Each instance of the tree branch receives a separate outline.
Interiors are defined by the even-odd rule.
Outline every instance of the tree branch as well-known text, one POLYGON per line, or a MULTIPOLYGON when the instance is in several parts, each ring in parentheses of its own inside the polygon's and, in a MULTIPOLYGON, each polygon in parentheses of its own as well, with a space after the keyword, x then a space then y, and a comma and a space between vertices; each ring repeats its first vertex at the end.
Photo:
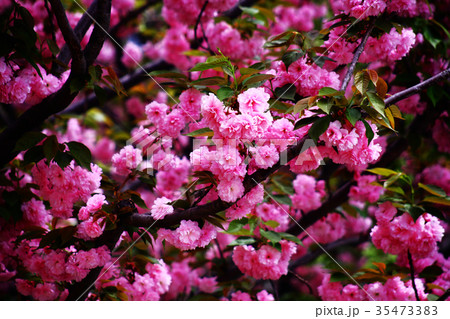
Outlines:
MULTIPOLYGON (((2 167, 15 157, 18 153, 13 151, 17 141, 27 132, 40 128, 40 125, 49 117, 64 110, 75 98, 78 92, 71 92, 71 83, 75 80, 79 80, 80 76, 86 75, 88 66, 94 61, 102 46, 106 35, 100 27, 95 27, 88 44, 83 52, 84 58, 80 57, 82 63, 78 63, 79 43, 68 23, 66 17, 61 14, 60 7, 61 3, 56 0, 52 2, 53 11, 56 8, 55 14, 58 18, 58 23, 71 51, 74 55, 71 72, 68 79, 60 89, 26 111, 13 123, 4 130, 0 135, 0 146, 2 151, 0 154, 0 167, 2 167)), ((95 18, 102 28, 108 28, 110 15, 111 4, 111 0, 99 0, 98 13, 95 18)))
POLYGON ((64 39, 68 47, 72 57, 72 66, 71 71, 80 74, 85 73, 86 63, 79 40, 70 25, 66 15, 65 10, 62 4, 59 0, 49 0, 50 3, 53 10, 60 29, 64 39))
POLYGON ((425 89, 442 80, 446 79, 450 77, 450 68, 414 86, 397 93, 391 96, 385 100, 386 107, 420 92, 425 89))
POLYGON ((309 263, 313 261, 321 255, 326 251, 330 253, 335 250, 341 247, 349 246, 353 247, 365 242, 369 239, 369 234, 360 234, 362 235, 345 238, 340 239, 330 243, 323 245, 324 250, 318 248, 316 250, 312 251, 290 263, 289 269, 293 271, 298 267, 309 263))
POLYGON ((412 285, 415 295, 417 301, 421 301, 420 300, 417 289, 415 281, 415 275, 413 262, 411 254, 409 250, 408 249, 408 254, 407 252, 409 264, 410 269, 410 273, 412 285))
MULTIPOLYGON (((94 0, 88 9, 86 14, 84 13, 74 29, 74 33, 80 42, 93 22, 90 16, 96 16, 98 0, 94 0)), ((71 54, 68 45, 64 44, 57 58, 60 61, 64 64, 68 64, 71 58, 71 54)), ((63 69, 61 65, 55 64, 52 67, 52 73, 62 73, 63 69)))
POLYGON ((356 65, 359 59, 359 58, 364 50, 366 43, 375 25, 375 23, 376 19, 373 19, 369 25, 367 30, 365 34, 355 52, 351 63, 349 66, 346 74, 340 88, 341 91, 345 91, 349 83, 354 71, 356 65))
MULTIPOLYGON (((164 70, 171 69, 174 67, 163 60, 156 60, 158 61, 150 62, 143 66, 143 70, 139 68, 134 73, 126 75, 120 78, 120 83, 121 81, 123 87, 127 90, 149 78, 147 74, 153 71, 160 70, 164 70)), ((80 113, 92 107, 99 105, 99 101, 95 93, 91 93, 85 98, 73 104, 68 108, 63 111, 64 114, 71 113, 80 113)), ((117 96, 117 91, 107 88, 103 91, 105 91, 105 95, 108 100, 113 98, 117 96)))

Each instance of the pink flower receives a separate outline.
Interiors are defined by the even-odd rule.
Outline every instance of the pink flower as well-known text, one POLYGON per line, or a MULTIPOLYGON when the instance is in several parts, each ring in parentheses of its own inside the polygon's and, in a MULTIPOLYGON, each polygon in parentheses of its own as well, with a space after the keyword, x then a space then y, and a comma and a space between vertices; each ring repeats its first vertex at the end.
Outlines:
POLYGON ((166 204, 170 202, 170 200, 165 197, 161 197, 163 198, 159 198, 155 199, 154 203, 151 208, 151 214, 154 219, 163 219, 166 215, 171 214, 175 211, 174 210, 173 206, 169 205, 166 204))
POLYGON ((169 107, 165 104, 159 103, 155 101, 153 101, 145 107, 145 112, 150 122, 157 126, 164 121, 164 119, 167 113, 167 111, 169 107))
POLYGON ((258 301, 273 301, 275 300, 273 295, 269 293, 265 290, 259 291, 256 295, 258 301))
POLYGON ((143 57, 143 52, 141 47, 135 43, 131 41, 128 41, 125 46, 124 49, 124 53, 121 60, 124 65, 129 68, 135 67, 136 65, 140 63, 143 57))
POLYGON ((112 165, 115 172, 119 175, 125 176, 131 173, 131 169, 136 169, 142 161, 142 151, 139 149, 135 149, 132 145, 128 145, 122 148, 120 152, 113 155, 112 160, 112 165))
POLYGON ((218 194, 221 199, 227 202, 234 202, 243 196, 244 192, 244 187, 242 182, 240 178, 234 178, 230 180, 224 179, 223 179, 218 183, 217 190, 218 194))
POLYGON ((268 100, 270 99, 270 95, 265 92, 264 88, 251 88, 238 95, 239 108, 242 113, 252 114, 255 113, 262 113, 266 111, 269 107, 268 100))
POLYGON ((100 194, 95 194, 87 201, 86 206, 87 210, 91 213, 93 213, 101 209, 104 204, 107 204, 106 198, 104 195, 100 194))

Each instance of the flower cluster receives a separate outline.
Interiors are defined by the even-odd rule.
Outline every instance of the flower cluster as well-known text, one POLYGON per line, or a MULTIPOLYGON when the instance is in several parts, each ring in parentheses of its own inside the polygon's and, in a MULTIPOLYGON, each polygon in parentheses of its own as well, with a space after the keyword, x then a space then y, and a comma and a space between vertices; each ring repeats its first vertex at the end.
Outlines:
MULTIPOLYGON (((319 294, 323 301, 369 301, 373 300, 378 301, 415 301, 416 299, 411 280, 404 282, 397 276, 387 279, 385 283, 376 282, 364 285, 362 289, 356 285, 350 284, 344 286, 339 282, 330 282, 330 275, 325 275, 322 282, 318 289, 319 294)), ((423 282, 419 279, 415 279, 415 285, 416 285, 420 300, 427 300, 427 296, 423 282)))
POLYGON ((100 185, 102 171, 96 164, 90 164, 91 171, 74 164, 74 161, 63 170, 56 163, 52 162, 47 166, 43 160, 41 160, 31 171, 34 182, 39 186, 39 194, 44 200, 48 200, 51 207, 50 212, 54 217, 68 218, 72 217, 73 211, 73 204, 80 200, 86 202, 92 193, 99 189, 100 185))
POLYGON ((200 247, 204 247, 208 245, 216 236, 217 231, 215 227, 207 222, 206 221, 204 225, 201 229, 197 222, 188 220, 182 220, 179 227, 175 230, 170 230, 162 228, 158 230, 158 238, 161 240, 166 240, 167 242, 181 250, 191 250, 200 247))
POLYGON ((287 275, 289 261, 291 257, 296 251, 296 245, 292 242, 283 240, 280 241, 281 247, 281 251, 269 245, 263 245, 256 251, 254 247, 246 245, 240 246, 236 246, 233 250, 233 255, 232 257, 233 261, 244 274, 251 276, 257 279, 271 279, 275 280, 280 278, 283 275, 287 275))
POLYGON ((444 234, 444 229, 437 218, 427 213, 420 215, 415 222, 409 213, 405 213, 400 216, 396 217, 397 211, 395 207, 389 202, 384 202, 375 213, 377 224, 371 231, 372 240, 375 246, 387 253, 399 255, 400 254, 404 255, 409 251, 414 258, 425 258, 437 250, 437 242, 441 240, 444 234))

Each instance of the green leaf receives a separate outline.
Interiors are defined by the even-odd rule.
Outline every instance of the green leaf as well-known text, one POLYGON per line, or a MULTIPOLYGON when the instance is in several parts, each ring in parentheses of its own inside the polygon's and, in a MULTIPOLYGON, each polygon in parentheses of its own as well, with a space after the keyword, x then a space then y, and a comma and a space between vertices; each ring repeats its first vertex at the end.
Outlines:
POLYGON ((273 243, 278 243, 282 238, 277 232, 271 231, 265 231, 264 229, 260 229, 260 232, 261 236, 269 240, 273 243))
POLYGON ((248 219, 246 218, 241 218, 243 219, 239 219, 231 221, 228 227, 227 232, 230 233, 234 233, 239 231, 248 223, 248 219))
POLYGON ((13 151, 18 152, 26 150, 34 146, 48 136, 40 132, 27 132, 18 140, 13 151))
POLYGON ((49 161, 54 158, 58 150, 58 146, 59 144, 55 135, 50 135, 52 136, 47 137, 45 141, 43 143, 43 150, 45 158, 49 161))
POLYGON ((440 197, 446 197, 446 192, 441 188, 434 185, 428 185, 420 183, 418 183, 418 186, 423 189, 432 194, 433 195, 440 197))
POLYGON ((268 220, 268 221, 263 222, 263 224, 269 227, 274 228, 278 227, 280 224, 276 221, 272 220, 268 220))
POLYGON ((426 197, 422 200, 425 202, 428 202, 436 204, 450 206, 450 200, 448 198, 436 197, 430 196, 432 197, 426 197))
POLYGON ((385 168, 375 168, 371 169, 367 169, 366 171, 367 171, 374 174, 383 176, 388 177, 392 175, 394 175, 398 174, 398 172, 385 168))
POLYGON ((94 85, 94 92, 98 100, 100 105, 103 106, 108 100, 108 98, 106 90, 101 87, 97 85, 94 85))
POLYGON ((218 85, 224 84, 225 80, 224 78, 216 76, 212 77, 208 77, 199 79, 191 82, 191 85, 203 86, 218 85))
POLYGON ((281 204, 292 206, 292 201, 289 196, 285 195, 282 195, 279 194, 275 195, 271 195, 270 199, 271 198, 274 199, 276 201, 281 204))
POLYGON ((90 150, 84 144, 77 142, 69 142, 67 143, 66 143, 69 148, 71 154, 79 165, 87 168, 90 169, 90 164, 92 161, 92 156, 90 150))
POLYGON ((226 58, 224 59, 219 59, 215 61, 209 62, 203 62, 199 63, 189 70, 189 72, 202 71, 203 71, 220 67, 227 65, 228 63, 227 59, 226 58))
POLYGON ((188 136, 192 137, 201 136, 213 136, 214 132, 209 128, 205 127, 194 131, 187 134, 185 135, 188 136))
POLYGON ((433 30, 429 26, 425 26, 423 34, 424 38, 431 44, 434 49, 436 49, 438 45, 441 41, 440 37, 434 34, 433 30))
POLYGON ((131 194, 131 199, 135 204, 141 208, 145 209, 149 209, 148 208, 144 201, 139 195, 135 194, 131 194))
POLYGON ((156 77, 166 78, 173 79, 186 79, 187 81, 188 77, 187 76, 181 73, 177 72, 161 70, 157 71, 152 71, 150 74, 151 76, 156 77))
POLYGON ((311 116, 313 117, 309 117, 298 120, 295 124, 294 130, 296 130, 300 128, 310 124, 314 122, 320 118, 321 117, 315 116, 311 116))
POLYGON ((321 99, 317 102, 317 106, 327 114, 329 114, 331 109, 333 105, 333 104, 330 98, 324 98, 326 99, 321 99))
POLYGON ((294 84, 293 84, 287 83, 289 84, 285 84, 283 87, 279 87, 275 89, 275 94, 278 98, 282 99, 285 99, 294 101, 295 100, 296 88, 294 84))
POLYGON ((361 113, 358 109, 352 108, 348 109, 347 109, 345 113, 346 117, 350 123, 354 126, 357 121, 361 118, 361 113))
POLYGON ((256 74, 247 78, 243 81, 243 85, 246 86, 250 85, 251 84, 257 83, 271 79, 275 77, 274 75, 268 74, 256 74))
POLYGON ((303 245, 299 238, 291 234, 282 232, 284 233, 278 233, 282 238, 300 245, 303 245))
POLYGON ((53 160, 61 167, 59 168, 63 169, 68 166, 73 159, 74 158, 67 153, 68 152, 64 152, 58 151, 53 160))
POLYGON ((234 246, 249 245, 254 243, 257 241, 254 238, 250 237, 239 237, 228 245, 229 246, 234 246))
POLYGON ((370 144, 375 135, 370 125, 363 119, 362 120, 362 121, 365 127, 366 131, 365 133, 368 140, 368 144, 370 144))
POLYGON ((328 87, 324 87, 320 89, 318 95, 321 96, 332 96, 340 94, 343 92, 335 90, 334 88, 328 87))
POLYGON ((302 51, 288 51, 290 52, 286 52, 281 58, 286 67, 286 71, 288 71, 289 66, 293 63, 301 58, 305 53, 302 51))
POLYGON ((234 95, 234 91, 231 88, 227 87, 222 87, 217 91, 216 95, 220 101, 222 101, 234 95))
POLYGON ((370 105, 383 117, 385 117, 385 105, 384 100, 374 93, 370 92, 366 92, 366 94, 369 100, 370 105))
POLYGON ((316 121, 314 123, 311 127, 308 132, 308 134, 317 144, 317 142, 319 138, 328 128, 331 121, 331 117, 330 116, 326 116, 320 118, 316 121))
POLYGON ((38 145, 31 148, 24 154, 24 163, 27 164, 34 162, 37 163, 44 158, 44 154, 42 145, 38 145))
POLYGON ((364 95, 366 92, 368 88, 370 80, 370 78, 369 74, 365 71, 361 71, 357 73, 354 78, 354 84, 356 88, 360 93, 364 95))

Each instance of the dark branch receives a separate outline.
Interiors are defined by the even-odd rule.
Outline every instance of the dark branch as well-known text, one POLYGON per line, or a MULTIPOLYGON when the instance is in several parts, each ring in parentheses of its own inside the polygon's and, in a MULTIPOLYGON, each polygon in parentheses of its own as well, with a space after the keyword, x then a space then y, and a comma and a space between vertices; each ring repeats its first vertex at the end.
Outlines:
POLYGON ((356 65, 358 61, 360 56, 364 50, 367 41, 375 25, 375 19, 373 19, 371 23, 369 25, 367 31, 361 41, 355 52, 351 63, 348 67, 348 69, 340 88, 341 91, 345 91, 349 83, 354 71, 356 65))
MULTIPOLYGON (((158 70, 165 70, 172 69, 173 66, 162 60, 158 60, 147 64, 143 66, 143 70, 139 68, 133 74, 126 75, 119 79, 125 89, 125 91, 136 85, 144 81, 149 79, 148 73, 158 70)), ((69 108, 65 109, 63 113, 79 113, 83 112, 92 107, 99 105, 99 101, 95 94, 93 93, 88 95, 85 99, 79 101, 71 105, 69 108)), ((106 99, 109 100, 117 96, 116 91, 111 89, 105 89, 106 99)))
POLYGON ((111 0, 99 0, 97 9, 97 13, 94 17, 95 21, 95 26, 91 36, 88 43, 83 51, 84 53, 87 65, 91 65, 95 60, 100 52, 100 51, 107 36, 107 30, 109 30, 111 7, 111 0))
MULTIPOLYGON (((74 29, 74 33, 80 42, 93 22, 91 18, 96 15, 98 0, 94 0, 88 9, 86 14, 85 12, 74 29)), ((60 61, 64 64, 68 64, 70 60, 71 56, 69 48, 66 43, 62 48, 57 58, 60 61)), ((52 68, 52 73, 61 73, 63 70, 61 66, 55 63, 52 68)))
POLYGON ((411 254, 409 250, 408 249, 408 254, 407 252, 409 264, 410 269, 410 273, 412 285, 415 295, 417 301, 421 301, 420 300, 417 289, 415 281, 415 275, 413 262, 411 254))
MULTIPOLYGON (((146 227, 154 226, 157 227, 168 227, 176 225, 183 220, 199 220, 208 216, 213 215, 230 207, 236 203, 228 203, 219 199, 212 202, 199 206, 192 207, 185 210, 177 210, 172 214, 167 216, 161 220, 154 220, 150 215, 144 214, 132 214, 127 222, 133 226, 146 227)), ((284 156, 282 154, 279 161, 273 166, 267 169, 262 169, 258 170, 251 175, 247 175, 244 179, 243 184, 245 189, 244 194, 250 192, 253 188, 266 179, 276 171, 285 165, 280 164, 284 156)), ((287 161, 288 162, 298 156, 302 150, 306 138, 302 138, 296 145, 289 147, 285 153, 287 161)))
POLYGON ((369 234, 362 234, 362 235, 340 239, 330 243, 323 245, 324 250, 323 250, 318 248, 312 251, 290 263, 289 268, 290 270, 294 271, 297 267, 308 264, 308 263, 312 262, 326 251, 330 253, 339 248, 349 246, 353 246, 353 247, 365 242, 369 239, 369 234))
POLYGON ((79 39, 78 38, 71 27, 65 13, 65 10, 62 4, 59 0, 49 0, 50 2, 61 32, 68 47, 72 57, 72 67, 71 71, 76 73, 81 74, 85 71, 86 66, 86 62, 83 55, 79 39))
POLYGON ((400 101, 420 92, 426 88, 431 86, 436 83, 442 80, 446 79, 450 77, 450 68, 414 86, 397 93, 393 95, 385 100, 385 105, 388 106, 400 101))

